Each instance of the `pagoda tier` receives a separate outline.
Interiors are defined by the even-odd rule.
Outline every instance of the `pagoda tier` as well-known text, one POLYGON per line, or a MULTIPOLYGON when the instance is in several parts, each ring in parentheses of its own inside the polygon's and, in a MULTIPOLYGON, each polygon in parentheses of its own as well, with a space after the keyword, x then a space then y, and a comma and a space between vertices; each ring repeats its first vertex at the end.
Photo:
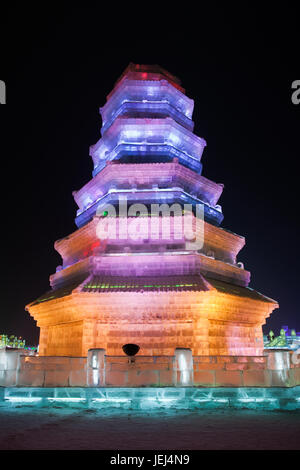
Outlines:
POLYGON ((113 90, 109 93, 107 97, 107 102, 119 87, 121 87, 123 82, 127 80, 138 80, 142 82, 151 81, 153 85, 157 81, 161 81, 166 80, 176 89, 180 91, 185 95, 185 89, 182 87, 181 80, 177 77, 158 65, 154 65, 138 64, 130 63, 115 83, 113 90))
POLYGON ((130 158, 135 157, 139 162, 152 161, 162 162, 165 161, 171 161, 176 156, 184 166, 192 169, 198 173, 202 171, 201 157, 206 143, 204 139, 199 138, 179 124, 170 117, 162 119, 138 118, 128 118, 118 117, 97 143, 90 147, 90 154, 94 163, 93 177, 104 168, 106 162, 116 159, 130 163, 130 158))
POLYGON ((132 205, 138 201, 138 202, 146 207, 148 214, 151 209, 153 204, 170 204, 168 205, 177 204, 181 206, 190 205, 196 210, 196 206, 202 204, 204 208, 204 214, 205 220, 219 226, 223 219, 223 215, 219 209, 211 207, 195 196, 187 193, 181 188, 173 188, 155 189, 157 188, 149 189, 111 189, 103 196, 83 212, 76 217, 75 222, 78 227, 80 227, 89 221, 97 213, 105 213, 108 205, 112 205, 116 208, 117 214, 119 209, 119 203, 122 197, 126 197, 128 203, 132 205))
POLYGON ((77 216, 89 207, 105 194, 112 188, 128 189, 132 188, 141 189, 148 189, 152 188, 163 189, 171 186, 176 187, 180 187, 185 191, 194 195, 210 206, 215 207, 220 197, 223 190, 223 185, 214 182, 196 173, 180 164, 175 157, 171 163, 141 164, 121 164, 116 161, 108 162, 101 172, 99 173, 84 186, 79 190, 73 192, 74 198, 79 208, 77 216))
POLYGON ((102 136, 105 133, 115 119, 120 116, 163 118, 169 116, 188 130, 193 131, 194 125, 192 117, 194 102, 171 84, 160 74, 155 76, 160 80, 147 79, 141 80, 142 72, 131 72, 125 76, 123 80, 117 85, 113 91, 107 98, 107 102, 100 110, 102 118, 102 136))
POLYGON ((247 286, 250 278, 250 273, 244 270, 241 264, 236 261, 237 254, 245 244, 244 238, 208 223, 204 222, 203 226, 197 227, 195 216, 192 222, 193 231, 202 244, 194 244, 187 240, 182 229, 184 223, 183 216, 176 217, 159 217, 156 226, 151 218, 126 218, 127 233, 121 239, 118 235, 124 224, 124 220, 120 218, 115 220, 115 237, 99 240, 97 230, 102 216, 95 218, 83 227, 67 237, 56 242, 55 248, 63 258, 63 265, 57 268, 57 273, 51 276, 51 283, 53 287, 66 283, 83 272, 87 272, 87 258, 97 258, 101 262, 100 271, 104 267, 105 271, 110 273, 126 269, 130 270, 130 264, 134 263, 134 271, 140 274, 146 273, 151 264, 151 274, 159 274, 163 271, 167 271, 173 274, 184 273, 196 264, 205 272, 227 281, 247 286), (139 235, 133 239, 130 232, 130 223, 139 235), (169 223, 169 231, 164 239, 163 235, 168 221, 169 223))
POLYGON ((146 205, 153 203, 170 203, 190 204, 194 206, 199 203, 204 204, 205 219, 213 224, 218 225, 222 222, 223 218, 221 207, 216 205, 224 186, 214 183, 179 164, 177 159, 171 163, 145 164, 120 164, 113 162, 109 164, 79 191, 73 193, 75 200, 79 206, 75 223, 79 227, 91 220, 93 216, 108 204, 118 205, 119 197, 126 195, 128 201, 138 201, 146 205))
POLYGON ((242 268, 217 260, 210 256, 199 253, 192 254, 187 252, 144 253, 132 252, 129 251, 124 253, 113 253, 101 255, 92 255, 67 267, 51 276, 50 281, 51 286, 55 289, 72 284, 78 280, 85 278, 88 274, 93 273, 104 275, 122 275, 126 281, 127 274, 133 276, 150 275, 154 276, 169 275, 202 274, 240 286, 248 286, 250 279, 250 273, 242 268))
POLYGON ((160 67, 130 64, 115 85, 104 106, 100 108, 102 119, 101 139, 89 149, 94 165, 93 178, 73 195, 79 209, 75 219, 77 230, 55 243, 55 248, 62 257, 62 264, 50 278, 51 290, 26 307, 40 328, 40 355, 86 355, 89 348, 105 348, 108 354, 121 355, 124 343, 137 343, 140 347, 140 355, 173 355, 175 348, 191 348, 194 355, 261 355, 263 348, 262 325, 278 303, 249 288, 250 274, 236 258, 246 242, 244 238, 219 226, 223 220, 222 208, 218 203, 224 185, 215 183, 201 175, 202 169, 201 157, 206 144, 205 140, 193 134, 194 125, 192 118, 194 102, 186 96, 179 80, 160 67), (188 216, 194 233, 192 238, 182 229, 188 216), (119 205, 125 198, 129 210, 124 214, 119 205), (142 209, 132 214, 129 207, 139 204, 142 209), (169 213, 162 213, 162 205, 168 205, 169 213), (153 205, 159 208, 156 214, 152 213, 153 205), (115 209, 115 216, 109 212, 108 207, 115 209), (201 220, 198 213, 199 206, 203 211, 201 220), (180 208, 181 214, 175 213, 175 206, 180 208), (109 228, 104 238, 102 231, 109 228))
POLYGON ((130 276, 113 276, 92 274, 83 280, 78 280, 68 286, 51 291, 28 307, 41 329, 40 355, 66 355, 77 356, 86 355, 89 348, 105 348, 108 355, 120 355, 122 344, 135 343, 141 347, 140 355, 172 355, 177 347, 191 348, 194 355, 261 355, 263 347, 261 325, 277 305, 275 302, 248 288, 235 286, 225 282, 200 275, 130 276))

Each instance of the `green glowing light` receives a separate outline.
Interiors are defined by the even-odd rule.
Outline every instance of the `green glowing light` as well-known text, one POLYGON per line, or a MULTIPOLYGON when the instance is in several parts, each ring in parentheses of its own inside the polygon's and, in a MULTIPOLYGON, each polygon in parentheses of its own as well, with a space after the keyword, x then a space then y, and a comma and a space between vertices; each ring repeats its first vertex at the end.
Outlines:
MULTIPOLYGON (((88 284, 83 287, 86 289, 124 289, 145 288, 165 288, 192 287, 197 287, 197 284, 193 283, 190 284, 167 284, 159 285, 155 284, 155 285, 150 284, 140 285, 135 285, 133 284, 127 285, 121 284, 123 285, 116 284, 118 285, 101 284, 103 285, 97 284, 94 285, 88 284)), ((49 299, 45 299, 43 300, 47 300, 49 299)))
POLYGON ((38 299, 38 303, 44 302, 49 300, 53 298, 55 298, 55 297, 53 294, 52 296, 39 300, 38 299))

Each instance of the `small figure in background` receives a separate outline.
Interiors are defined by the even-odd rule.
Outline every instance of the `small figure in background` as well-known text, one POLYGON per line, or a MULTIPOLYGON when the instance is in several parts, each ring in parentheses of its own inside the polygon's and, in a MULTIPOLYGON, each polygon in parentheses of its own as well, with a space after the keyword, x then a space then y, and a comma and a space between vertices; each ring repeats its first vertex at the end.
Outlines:
MULTIPOLYGON (((275 347, 273 346, 280 347, 286 347, 287 345, 287 343, 285 331, 283 328, 280 331, 280 335, 274 339, 273 339, 269 341, 269 343, 265 346, 270 347, 275 347)), ((274 338, 274 334, 273 333, 273 338, 274 338)), ((269 334, 270 335, 271 331, 269 334)))
POLYGON ((269 342, 273 341, 274 337, 274 333, 271 329, 268 335, 268 338, 269 342))

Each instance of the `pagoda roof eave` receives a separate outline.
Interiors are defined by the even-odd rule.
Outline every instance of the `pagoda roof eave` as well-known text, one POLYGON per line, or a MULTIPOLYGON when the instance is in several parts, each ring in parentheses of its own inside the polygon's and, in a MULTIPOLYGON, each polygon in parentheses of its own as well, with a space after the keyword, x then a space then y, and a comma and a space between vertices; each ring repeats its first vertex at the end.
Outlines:
POLYGON ((130 179, 138 183, 139 179, 144 179, 139 176, 142 169, 150 180, 151 178, 151 183, 159 183, 168 172, 179 180, 196 185, 197 191, 206 195, 208 203, 216 205, 222 193, 224 185, 219 183, 215 183, 202 175, 197 174, 192 170, 186 167, 178 161, 169 162, 137 163, 123 163, 116 161, 108 162, 108 164, 79 190, 73 192, 74 199, 80 210, 84 210, 84 200, 89 198, 92 204, 100 190, 103 195, 103 188, 109 187, 110 182, 110 178, 122 185, 125 181, 125 172, 130 175, 130 179))
POLYGON ((82 281, 60 288, 48 291, 43 295, 33 302, 27 305, 25 309, 28 311, 33 307, 45 302, 53 301, 74 294, 86 294, 125 293, 140 293, 155 292, 159 293, 170 292, 201 292, 216 291, 219 293, 262 302, 272 304, 276 309, 279 305, 278 302, 266 296, 251 288, 230 283, 199 274, 189 275, 147 276, 110 276, 91 274, 82 281))
POLYGON ((222 280, 212 278, 206 275, 205 277, 211 286, 216 289, 219 293, 223 293, 237 296, 242 297, 251 298, 249 299, 261 301, 272 304, 279 307, 278 302, 273 299, 268 297, 253 289, 247 286, 241 286, 234 284, 226 282, 222 280))

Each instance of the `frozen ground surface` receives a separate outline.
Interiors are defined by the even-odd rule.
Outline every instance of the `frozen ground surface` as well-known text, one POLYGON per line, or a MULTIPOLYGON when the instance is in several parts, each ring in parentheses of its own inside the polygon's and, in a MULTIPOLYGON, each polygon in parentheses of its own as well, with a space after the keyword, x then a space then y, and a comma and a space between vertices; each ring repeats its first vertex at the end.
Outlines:
POLYGON ((66 449, 153 450, 231 449, 300 449, 300 411, 287 411, 213 410, 183 411, 162 409, 154 412, 111 409, 79 409, 61 406, 54 406, 50 408, 16 405, 12 407, 2 403, 0 407, 0 449, 12 450, 17 449, 66 449))

